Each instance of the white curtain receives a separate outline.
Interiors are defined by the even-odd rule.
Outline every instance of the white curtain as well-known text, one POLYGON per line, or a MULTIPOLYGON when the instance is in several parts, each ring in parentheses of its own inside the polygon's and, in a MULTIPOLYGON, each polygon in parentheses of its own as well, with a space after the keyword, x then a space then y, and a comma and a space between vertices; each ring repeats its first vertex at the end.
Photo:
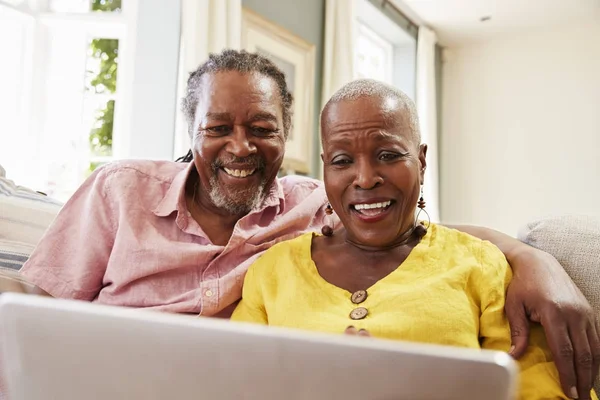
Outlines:
POLYGON ((341 87, 355 78, 354 71, 355 27, 356 22, 354 6, 354 0, 326 0, 325 27, 325 39, 323 69, 322 98, 322 106, 324 106, 331 96, 341 87))
MULTIPOLYGON (((210 53, 217 53, 225 49, 241 49, 242 0, 182 0, 182 27, 178 87, 178 102, 184 96, 188 75, 193 71, 203 62, 207 59, 210 53)), ((174 157, 184 156, 190 145, 187 130, 187 122, 180 111, 176 121, 176 131, 174 143, 174 157)))
MULTIPOLYGON (((345 84, 355 79, 355 70, 354 66, 356 21, 355 14, 355 0, 326 0, 324 57, 323 62, 322 93, 321 110, 333 94, 345 84)), ((320 160, 317 177, 323 180, 323 170, 322 163, 320 160)), ((321 146, 319 146, 319 155, 322 151, 321 146)), ((316 157, 321 160, 320 156, 316 157)))
POLYGON ((422 137, 422 141, 428 145, 427 162, 424 187, 424 199, 426 203, 426 208, 433 222, 440 222, 438 149, 437 128, 436 87, 435 64, 435 48, 437 41, 435 32, 424 26, 420 26, 418 35, 417 52, 416 105, 419 118, 422 137))

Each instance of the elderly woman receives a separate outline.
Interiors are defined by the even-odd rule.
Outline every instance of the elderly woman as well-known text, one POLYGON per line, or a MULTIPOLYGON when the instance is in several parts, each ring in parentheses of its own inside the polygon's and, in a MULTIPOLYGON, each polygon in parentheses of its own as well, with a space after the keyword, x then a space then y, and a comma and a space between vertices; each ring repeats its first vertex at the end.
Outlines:
MULTIPOLYGON (((427 145, 421 143, 414 103, 405 95, 376 81, 360 80, 346 85, 326 105, 321 119, 325 188, 331 206, 342 223, 337 230, 323 228, 323 235, 308 233, 272 247, 249 268, 243 288, 243 298, 232 316, 234 320, 336 333, 351 332, 383 338, 474 348, 482 348, 509 351, 511 340, 509 325, 504 313, 505 295, 512 273, 504 255, 492 244, 455 230, 432 224, 418 224, 415 219, 416 206, 425 207, 421 196, 426 164, 427 145)), ((552 361, 542 331, 535 327, 527 354, 520 360, 521 376, 520 398, 525 399, 568 398, 561 389, 556 368, 552 361)), ((578 398, 574 389, 568 396, 578 398)), ((587 393, 581 393, 581 398, 589 398, 587 393)))

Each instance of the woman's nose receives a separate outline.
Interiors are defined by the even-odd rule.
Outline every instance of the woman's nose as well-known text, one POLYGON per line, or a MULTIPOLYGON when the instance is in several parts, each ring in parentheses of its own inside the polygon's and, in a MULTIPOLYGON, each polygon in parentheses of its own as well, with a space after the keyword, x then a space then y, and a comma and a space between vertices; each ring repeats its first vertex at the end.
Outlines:
POLYGON ((233 155, 240 158, 247 157, 253 154, 257 151, 255 144, 251 141, 249 136, 245 127, 238 126, 234 126, 233 130, 233 134, 229 136, 230 139, 227 146, 226 150, 233 155))
POLYGON ((366 161, 362 162, 360 161, 355 164, 356 166, 356 175, 354 184, 356 188, 362 189, 366 190, 375 188, 383 183, 383 177, 379 173, 376 167, 369 162, 366 161))

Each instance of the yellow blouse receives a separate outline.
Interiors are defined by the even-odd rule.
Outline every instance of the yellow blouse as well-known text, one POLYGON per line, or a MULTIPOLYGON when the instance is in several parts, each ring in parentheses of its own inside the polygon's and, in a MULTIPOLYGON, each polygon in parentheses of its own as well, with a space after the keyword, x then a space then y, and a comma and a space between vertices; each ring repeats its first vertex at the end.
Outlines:
MULTIPOLYGON (((351 301, 352 293, 330 284, 321 277, 311 257, 312 232, 275 245, 262 255, 248 270, 243 288, 243 298, 232 316, 233 320, 341 334, 349 325, 368 330, 373 337, 474 348, 481 348, 508 351, 510 347, 510 330, 504 311, 506 289, 513 274, 504 256, 494 245, 458 231, 431 224, 427 234, 397 269, 367 289, 367 298, 358 305, 351 301), (365 319, 353 320, 348 315, 359 306, 369 311, 365 319)), ((520 361, 520 399, 567 399, 561 389, 556 368, 553 362, 541 326, 533 327, 528 351, 520 361)))

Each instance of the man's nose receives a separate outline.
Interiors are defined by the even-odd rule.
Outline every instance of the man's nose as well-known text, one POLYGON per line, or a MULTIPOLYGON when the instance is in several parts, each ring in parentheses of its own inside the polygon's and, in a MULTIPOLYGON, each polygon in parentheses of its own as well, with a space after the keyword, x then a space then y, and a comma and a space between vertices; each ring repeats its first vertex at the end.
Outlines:
POLYGON ((256 153, 257 150, 255 145, 252 141, 246 128, 242 126, 234 126, 233 130, 233 134, 229 136, 230 140, 229 141, 226 150, 233 155, 240 158, 247 157, 251 155, 256 153))
POLYGON ((376 167, 372 163, 367 160, 362 161, 357 159, 356 166, 356 174, 354 182, 354 186, 357 188, 366 190, 375 188, 383 183, 383 178, 378 171, 376 167))

